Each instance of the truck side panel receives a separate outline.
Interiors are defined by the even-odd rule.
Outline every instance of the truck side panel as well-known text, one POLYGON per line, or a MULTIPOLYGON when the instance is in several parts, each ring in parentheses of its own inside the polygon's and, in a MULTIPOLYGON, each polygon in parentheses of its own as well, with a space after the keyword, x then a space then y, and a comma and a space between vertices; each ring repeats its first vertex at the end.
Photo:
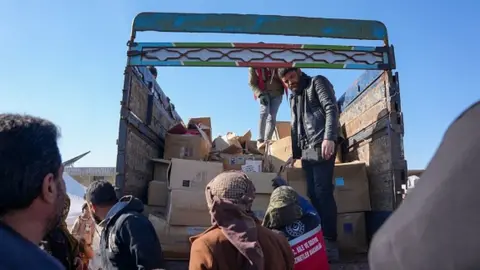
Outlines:
POLYGON ((347 91, 339 100, 341 114, 340 121, 345 131, 347 153, 345 157, 346 161, 362 160, 369 164, 368 171, 370 182, 370 192, 373 211, 393 211, 401 201, 401 185, 405 183, 407 172, 403 149, 403 120, 401 111, 398 78, 398 74, 392 76, 391 72, 367 71, 347 91))
POLYGON ((122 101, 119 135, 117 143, 118 147, 116 186, 118 195, 132 195, 145 200, 148 183, 152 178, 153 169, 151 159, 161 157, 163 154, 165 134, 169 127, 175 123, 181 120, 176 111, 169 109, 172 107, 169 101, 148 70, 143 67, 127 67, 125 71, 125 78, 122 101))

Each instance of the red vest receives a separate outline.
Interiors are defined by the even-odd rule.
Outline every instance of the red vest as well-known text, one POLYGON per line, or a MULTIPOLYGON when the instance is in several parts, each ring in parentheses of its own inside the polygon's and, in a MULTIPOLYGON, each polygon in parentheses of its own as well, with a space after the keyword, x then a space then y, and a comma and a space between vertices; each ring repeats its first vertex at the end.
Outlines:
MULTIPOLYGON (((262 91, 266 90, 265 89, 265 83, 269 80, 273 78, 271 77, 275 74, 272 74, 272 69, 268 68, 255 68, 255 72, 257 76, 258 80, 257 82, 258 84, 258 88, 262 91)), ((288 98, 288 89, 282 81, 282 86, 283 84, 285 90, 285 94, 288 98)), ((254 98, 257 99, 257 98, 254 94, 254 98)))
POLYGON ((295 262, 294 269, 297 270, 310 270, 314 269, 323 270, 329 270, 328 258, 327 257, 324 240, 322 231, 320 225, 314 229, 294 239, 289 241, 294 257, 295 262))

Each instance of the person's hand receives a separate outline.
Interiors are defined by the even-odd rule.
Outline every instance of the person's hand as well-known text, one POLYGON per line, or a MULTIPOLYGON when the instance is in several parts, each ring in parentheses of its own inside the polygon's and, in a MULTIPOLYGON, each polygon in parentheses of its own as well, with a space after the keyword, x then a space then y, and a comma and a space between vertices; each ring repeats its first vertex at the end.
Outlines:
POLYGON ((289 157, 289 158, 286 162, 284 166, 288 168, 289 168, 293 167, 294 163, 295 165, 296 159, 292 158, 294 157, 289 157))
POLYGON ((322 157, 324 160, 328 160, 333 156, 335 149, 335 142, 331 140, 323 140, 321 148, 322 152, 322 157))
POLYGON ((287 183, 282 177, 278 176, 273 179, 272 180, 272 185, 274 189, 280 187, 280 186, 284 186, 288 184, 287 183))
POLYGON ((258 98, 259 98, 260 104, 266 106, 269 104, 269 98, 268 94, 260 94, 258 98))

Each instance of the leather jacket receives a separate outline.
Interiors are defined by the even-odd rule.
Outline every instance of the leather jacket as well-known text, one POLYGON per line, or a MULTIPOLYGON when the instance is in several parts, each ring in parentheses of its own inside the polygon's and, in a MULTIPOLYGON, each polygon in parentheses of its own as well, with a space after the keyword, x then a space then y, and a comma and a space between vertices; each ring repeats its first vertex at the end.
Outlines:
POLYGON ((326 77, 320 75, 311 77, 302 72, 298 90, 292 92, 290 99, 291 111, 292 115, 291 126, 292 148, 293 158, 300 159, 302 154, 302 150, 318 146, 324 139, 328 140, 337 141, 339 128, 339 113, 334 90, 332 85, 326 77))

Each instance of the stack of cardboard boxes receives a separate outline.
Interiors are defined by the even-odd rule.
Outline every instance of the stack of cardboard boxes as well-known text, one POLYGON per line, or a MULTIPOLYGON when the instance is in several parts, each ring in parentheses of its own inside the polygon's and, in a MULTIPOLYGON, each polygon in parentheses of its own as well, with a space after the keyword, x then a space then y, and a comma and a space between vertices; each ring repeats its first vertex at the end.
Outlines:
MULTIPOLYGON (((209 181, 225 170, 240 170, 245 171, 255 185, 257 194, 252 209, 259 219, 263 219, 273 189, 271 181, 291 155, 291 138, 277 132, 278 139, 269 146, 265 155, 258 151, 249 131, 239 137, 231 132, 212 141, 210 118, 195 118, 190 120, 187 126, 177 125, 167 133, 163 159, 154 159, 154 178, 149 184, 147 213, 157 232, 167 258, 188 258, 190 246, 189 237, 201 233, 210 226, 211 220, 205 197, 205 188, 209 181)), ((365 232, 365 221, 364 212, 370 210, 369 189, 365 163, 355 162, 351 163, 336 164, 333 182, 335 186, 335 194, 338 210, 338 230, 340 247, 345 250, 365 251, 367 247, 365 232)), ((305 176, 299 160, 292 168, 285 169, 283 175, 290 185, 302 195, 307 197, 305 176)))
MULTIPOLYGON (((369 186, 365 162, 358 162, 340 163, 338 159, 335 165, 334 176, 332 180, 335 187, 334 195, 336 200, 338 215, 337 223, 338 229, 338 238, 339 246, 342 250, 352 252, 367 252, 367 246, 365 216, 365 212, 371 210, 369 191, 369 186)), ((274 170, 279 170, 282 165, 286 162, 291 155, 291 138, 287 136, 272 143, 268 160, 274 170)), ((307 193, 306 180, 304 172, 301 166, 301 162, 297 161, 292 168, 285 169, 283 176, 293 188, 303 196, 308 198, 307 193)))
POLYGON ((231 135, 217 138, 212 144, 210 118, 196 118, 190 120, 187 126, 177 125, 170 130, 166 137, 164 154, 163 159, 154 159, 154 179, 149 183, 148 194, 148 204, 146 213, 156 230, 167 258, 188 258, 190 246, 189 237, 201 233, 211 225, 211 220, 206 203, 205 188, 209 181, 222 172, 228 170, 244 170, 255 185, 257 194, 252 209, 261 220, 268 205, 270 195, 273 190, 270 182, 277 174, 261 172, 263 156, 257 152, 251 154, 247 149, 255 145, 250 142, 250 131, 242 136, 231 135))

